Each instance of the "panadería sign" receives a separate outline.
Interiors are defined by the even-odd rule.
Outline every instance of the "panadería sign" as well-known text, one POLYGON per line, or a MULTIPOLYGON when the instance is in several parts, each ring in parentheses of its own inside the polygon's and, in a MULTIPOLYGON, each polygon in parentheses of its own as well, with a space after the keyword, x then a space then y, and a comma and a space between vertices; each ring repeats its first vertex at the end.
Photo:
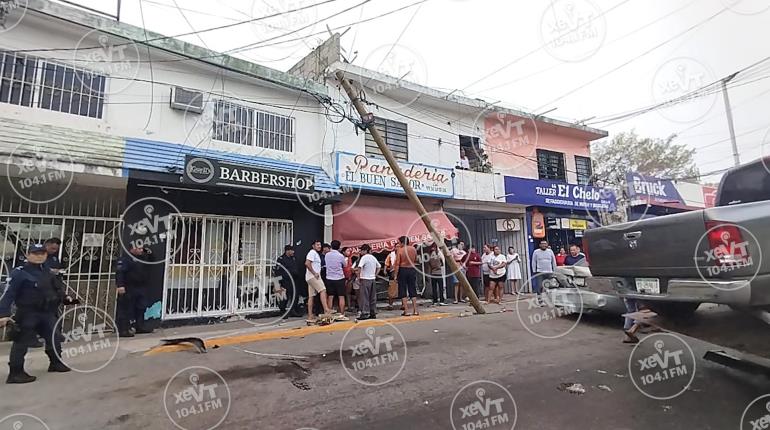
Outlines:
MULTIPOLYGON (((404 193, 401 185, 386 160, 367 156, 362 154, 354 154, 337 152, 337 184, 356 188, 387 192, 404 193)), ((414 190, 418 195, 449 198, 454 197, 454 190, 453 169, 399 161, 398 166, 414 190)))

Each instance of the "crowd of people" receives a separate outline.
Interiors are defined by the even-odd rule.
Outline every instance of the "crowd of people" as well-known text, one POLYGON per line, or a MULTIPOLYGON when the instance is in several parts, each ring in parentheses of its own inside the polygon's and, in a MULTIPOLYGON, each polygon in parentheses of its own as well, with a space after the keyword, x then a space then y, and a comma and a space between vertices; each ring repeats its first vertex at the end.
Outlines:
MULTIPOLYGON (((369 245, 363 245, 357 249, 343 248, 338 240, 325 243, 314 241, 304 260, 297 260, 292 244, 286 246, 284 252, 276 261, 276 273, 279 277, 281 289, 286 292, 279 305, 286 318, 303 315, 298 297, 305 297, 307 323, 312 324, 318 322, 318 315, 323 315, 337 321, 349 320, 345 313, 356 315, 358 320, 376 318, 377 310, 377 276, 387 283, 388 310, 393 310, 395 301, 400 301, 402 316, 419 315, 417 279, 422 272, 430 288, 429 292, 434 307, 466 302, 467 298, 454 271, 437 244, 415 247, 406 236, 399 238, 396 248, 389 252, 381 264, 369 245)), ((517 295, 530 292, 540 294, 540 275, 554 272, 557 265, 573 264, 584 257, 576 245, 571 246, 569 255, 563 248, 557 256, 544 240, 532 256, 532 282, 523 283, 522 258, 514 247, 509 247, 504 255, 498 244, 484 244, 480 253, 475 246, 459 241, 451 245, 448 254, 468 280, 476 295, 489 304, 502 304, 504 294, 517 295)))

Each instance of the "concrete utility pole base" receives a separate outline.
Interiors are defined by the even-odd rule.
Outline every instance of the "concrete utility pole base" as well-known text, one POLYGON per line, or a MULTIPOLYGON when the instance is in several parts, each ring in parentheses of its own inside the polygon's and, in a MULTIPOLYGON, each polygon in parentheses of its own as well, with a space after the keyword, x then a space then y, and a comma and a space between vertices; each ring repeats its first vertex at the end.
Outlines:
MULTIPOLYGON (((424 224, 439 247, 452 272, 457 278, 465 293, 469 298, 474 310, 479 314, 486 314, 485 310, 459 266, 450 253, 448 248, 433 226, 427 211, 419 198, 411 187, 407 179, 399 168, 395 158, 373 123, 368 123, 367 129, 394 173, 408 198, 414 206, 424 224)), ((350 83, 341 71, 337 71, 335 75, 345 91, 361 117, 365 117, 369 114, 350 83)))

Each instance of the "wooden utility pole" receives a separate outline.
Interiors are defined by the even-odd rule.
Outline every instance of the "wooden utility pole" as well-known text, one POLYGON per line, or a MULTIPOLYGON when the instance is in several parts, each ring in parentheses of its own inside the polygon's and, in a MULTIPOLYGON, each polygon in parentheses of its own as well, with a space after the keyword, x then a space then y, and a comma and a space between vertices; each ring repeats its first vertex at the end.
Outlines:
MULTIPOLYGON (((408 198, 414 206, 424 224, 441 250, 452 271, 456 276, 476 312, 484 315, 484 309, 464 274, 450 253, 446 245, 433 226, 426 210, 419 198, 411 187, 407 179, 399 167, 395 158, 372 121, 368 122, 366 126, 399 182, 408 198)), ((341 71, 337 71, 336 76, 361 117, 365 117, 369 114, 348 80, 341 71)))

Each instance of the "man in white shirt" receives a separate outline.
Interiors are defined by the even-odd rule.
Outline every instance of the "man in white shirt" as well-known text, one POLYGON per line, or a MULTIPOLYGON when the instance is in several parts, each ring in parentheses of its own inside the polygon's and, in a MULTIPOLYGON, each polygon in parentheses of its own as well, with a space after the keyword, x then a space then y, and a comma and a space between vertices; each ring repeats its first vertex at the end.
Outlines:
POLYGON ((325 286, 321 278, 321 257, 320 253, 322 246, 321 241, 314 241, 311 250, 308 252, 305 263, 306 271, 306 279, 308 286, 308 317, 307 322, 314 323, 316 318, 313 312, 314 299, 316 295, 320 295, 320 300, 326 315, 330 314, 327 295, 325 286))
POLYGON ((361 256, 358 262, 357 272, 360 280, 359 299, 359 307, 361 312, 357 319, 360 320, 372 319, 376 318, 376 290, 375 286, 376 274, 379 270, 381 265, 377 259, 371 253, 371 247, 367 244, 360 246, 360 252, 361 256))

